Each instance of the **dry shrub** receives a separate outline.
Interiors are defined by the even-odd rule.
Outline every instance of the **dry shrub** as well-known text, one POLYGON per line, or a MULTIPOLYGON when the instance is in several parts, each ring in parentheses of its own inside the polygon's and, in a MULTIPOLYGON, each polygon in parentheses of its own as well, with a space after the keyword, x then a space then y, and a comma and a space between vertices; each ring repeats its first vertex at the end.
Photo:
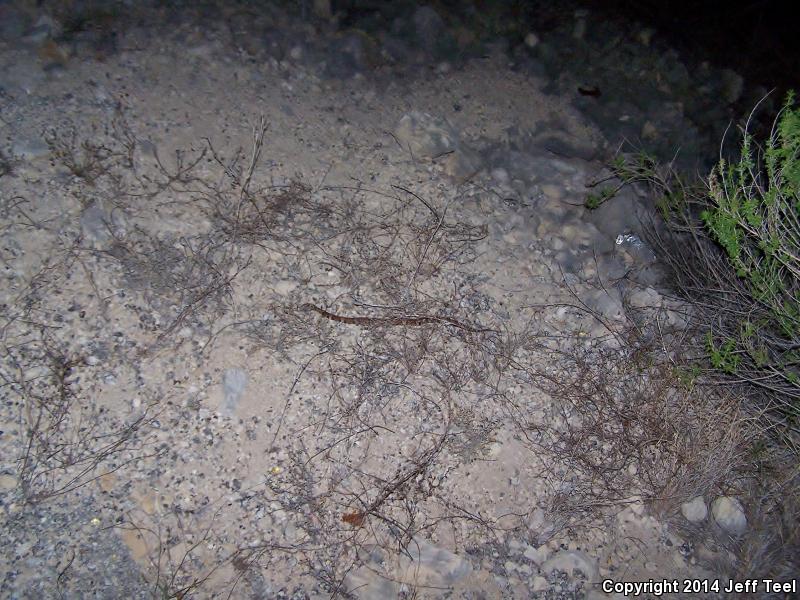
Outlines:
POLYGON ((562 482, 559 491, 565 509, 576 515, 597 515, 596 509, 620 504, 632 496, 639 496, 661 515, 668 514, 686 499, 723 485, 742 463, 742 450, 747 442, 746 419, 737 407, 737 402, 727 394, 709 395, 682 385, 671 364, 651 364, 646 355, 629 350, 576 347, 563 356, 556 375, 538 374, 541 386, 555 401, 552 422, 527 428, 525 434, 532 447, 553 457, 558 468, 565 467, 570 476, 567 481, 551 472, 550 479, 562 482))

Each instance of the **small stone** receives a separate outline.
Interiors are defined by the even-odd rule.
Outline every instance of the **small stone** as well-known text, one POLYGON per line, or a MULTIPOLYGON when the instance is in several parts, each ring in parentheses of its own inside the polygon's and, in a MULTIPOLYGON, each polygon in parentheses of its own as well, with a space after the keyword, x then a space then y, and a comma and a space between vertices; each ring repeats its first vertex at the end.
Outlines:
POLYGON ((0 475, 0 489, 5 490, 11 490, 17 487, 17 479, 13 476, 6 474, 2 474, 4 475, 0 475))
POLYGON ((546 520, 544 510, 540 508, 536 508, 530 515, 530 518, 528 524, 530 528, 535 530, 540 528, 544 525, 546 520))
POLYGON ((443 162, 444 170, 446 174, 456 179, 465 181, 475 175, 482 167, 481 157, 477 152, 469 148, 464 145, 460 145, 459 149, 448 154, 443 162))
POLYGON ((313 12, 316 17, 322 19, 326 20, 331 19, 333 13, 331 5, 331 0, 313 0, 313 12))
POLYGON ((146 493, 148 494, 143 494, 137 498, 140 507, 145 513, 149 515, 153 515, 156 511, 157 506, 156 497, 155 493, 146 493))
POLYGON ((530 32, 525 36, 524 41, 525 45, 530 48, 533 48, 539 44, 539 38, 534 32, 530 32))
POLYGON ((551 184, 543 184, 540 188, 542 193, 548 198, 554 200, 560 200, 563 196, 563 190, 558 186, 551 184))
POLYGON ((681 504, 681 514, 689 521, 693 523, 701 522, 706 519, 708 512, 703 496, 698 496, 689 501, 681 504))
POLYGON ((246 387, 248 379, 247 373, 241 369, 233 368, 225 371, 223 378, 224 405, 222 409, 223 414, 229 416, 233 414, 246 387))
POLYGON ((641 132, 641 136, 643 139, 652 140, 658 138, 658 130, 652 122, 648 120, 643 124, 641 132))
POLYGON ((37 139, 21 139, 14 142, 10 153, 14 156, 26 160, 33 160, 46 157, 50 154, 50 148, 44 141, 37 139))
POLYGON ((721 74, 722 84, 722 96, 725 101, 729 103, 734 103, 741 97, 744 87, 744 81, 741 75, 730 69, 724 69, 721 74))
POLYGON ((485 458, 492 460, 497 459, 501 452, 502 444, 496 441, 492 441, 484 446, 482 453, 485 458))
POLYGON ((424 50, 430 53, 434 51, 441 38, 442 33, 445 28, 445 22, 432 6, 421 6, 414 13, 412 19, 418 43, 422 46, 424 50))
POLYGON ((492 178, 499 184, 506 184, 509 182, 510 178, 507 170, 501 167, 499 167, 492 170, 491 173, 492 178))
POLYGON ((135 529, 124 529, 119 533, 122 539, 128 548, 133 559, 137 561, 143 560, 147 555, 149 551, 141 533, 135 529))
POLYGON ((662 303, 662 297, 657 291, 650 287, 642 290, 637 290, 628 296, 628 303, 635 308, 659 308, 662 303))
POLYGON ((589 11, 585 9, 579 9, 574 11, 575 24, 573 30, 573 38, 577 40, 583 39, 586 33, 587 27, 587 22, 586 20, 589 15, 589 11))
POLYGON ((548 581, 544 577, 540 576, 535 576, 531 584, 531 591, 536 592, 540 592, 545 590, 550 587, 548 581))
POLYGON ((107 493, 113 491, 117 479, 115 473, 106 473, 98 478, 98 483, 102 491, 107 493))
POLYGON ((737 499, 727 496, 723 496, 715 499, 712 505, 711 509, 715 522, 725 531, 733 535, 740 535, 745 532, 747 525, 747 520, 742 505, 737 499))
POLYGON ((597 562, 581 551, 573 550, 562 550, 546 561, 541 567, 541 572, 548 573, 554 570, 565 572, 572 576, 576 570, 582 572, 590 582, 594 582, 598 577, 598 567, 597 562))
POLYGON ((530 560, 538 565, 543 563, 547 560, 549 553, 549 549, 545 546, 541 546, 538 548, 536 548, 529 546, 523 554, 524 557, 530 560))
POLYGON ((642 45, 646 46, 650 46, 653 37, 655 33, 655 30, 651 28, 642 28, 637 34, 637 39, 642 45))
POLYGON ((443 118, 435 117, 430 114, 412 111, 401 118, 394 132, 403 149, 409 151, 416 157, 435 158, 458 149, 458 136, 456 132, 443 118))

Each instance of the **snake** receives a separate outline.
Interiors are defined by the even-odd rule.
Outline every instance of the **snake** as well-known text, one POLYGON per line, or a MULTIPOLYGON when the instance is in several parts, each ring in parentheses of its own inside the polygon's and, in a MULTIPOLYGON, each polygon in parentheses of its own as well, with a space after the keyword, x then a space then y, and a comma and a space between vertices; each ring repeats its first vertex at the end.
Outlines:
POLYGON ((311 303, 303 303, 300 308, 311 310, 330 320, 342 323, 356 325, 363 327, 388 326, 419 326, 427 324, 444 323, 472 333, 496 331, 488 328, 475 328, 465 324, 453 318, 444 316, 421 315, 407 316, 383 317, 349 316, 340 315, 332 313, 311 303))

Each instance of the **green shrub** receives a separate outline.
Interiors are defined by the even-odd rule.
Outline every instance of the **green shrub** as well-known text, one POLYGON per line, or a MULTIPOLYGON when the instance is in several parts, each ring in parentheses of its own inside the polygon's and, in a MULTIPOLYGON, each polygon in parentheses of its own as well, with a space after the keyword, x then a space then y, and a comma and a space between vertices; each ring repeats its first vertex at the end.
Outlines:
POLYGON ((663 167, 645 153, 621 155, 610 164, 612 176, 603 181, 616 179, 618 184, 588 196, 584 205, 592 210, 615 195, 622 186, 640 182, 649 186, 657 198, 656 205, 668 228, 666 234, 654 227, 650 242, 672 272, 676 290, 693 303, 701 334, 695 347, 686 352, 703 355, 707 363, 706 376, 729 377, 758 389, 766 398, 766 405, 777 410, 790 428, 800 432, 800 230, 800 110, 794 106, 794 94, 790 93, 763 147, 744 127, 739 157, 734 161, 720 160, 705 180, 691 185, 669 165, 663 167))
POLYGON ((744 131, 739 162, 731 163, 721 160, 708 179, 709 207, 701 212, 701 218, 711 236, 721 245, 737 276, 744 281, 753 301, 752 310, 740 316, 737 336, 728 335, 716 345, 711 344, 719 366, 728 372, 736 372, 742 356, 746 356, 755 366, 782 377, 786 383, 797 386, 800 340, 800 110, 794 107, 794 95, 790 93, 764 149, 755 148, 755 141, 748 131, 744 131))

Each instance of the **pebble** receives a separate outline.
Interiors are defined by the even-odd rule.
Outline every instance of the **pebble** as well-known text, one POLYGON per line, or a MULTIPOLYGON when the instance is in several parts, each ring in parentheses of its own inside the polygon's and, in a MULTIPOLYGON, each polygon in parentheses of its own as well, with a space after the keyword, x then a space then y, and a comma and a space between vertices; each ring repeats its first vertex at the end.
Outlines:
POLYGON ((711 510, 714 520, 723 530, 732 535, 738 536, 743 535, 747 528, 747 519, 743 508, 738 499, 726 496, 722 496, 715 499, 712 503, 711 510))
POLYGON ((6 474, 2 474, 0 477, 0 489, 8 491, 16 488, 17 484, 17 479, 13 476, 6 474))
POLYGON ((11 150, 11 154, 18 158, 29 161, 48 157, 50 154, 50 149, 46 142, 40 139, 27 138, 16 140, 13 144, 11 150))
POLYGON ((401 144, 404 151, 410 151, 415 157, 432 158, 440 156, 446 153, 458 149, 458 137, 455 131, 443 118, 417 111, 412 111, 401 118, 394 132, 395 136, 401 144))
POLYGON ((595 581, 598 576, 598 568, 597 561, 591 558, 582 551, 572 550, 561 550, 542 564, 540 568, 543 573, 549 573, 556 570, 568 573, 570 576, 574 576, 576 570, 582 572, 585 577, 591 582, 595 581))
POLYGON ((533 48, 537 46, 540 40, 538 36, 534 32, 530 32, 525 36, 524 41, 525 45, 529 48, 533 48))
POLYGON ((533 578, 533 580, 531 583, 531 591, 535 592, 541 592, 550 588, 550 585, 546 578, 538 575, 533 578))
POLYGON ((682 515, 689 521, 693 523, 701 522, 706 519, 708 513, 708 509, 703 497, 704 496, 697 496, 689 501, 682 503, 681 510, 682 515))
POLYGON ((223 386, 224 402, 220 412, 226 416, 231 416, 235 411, 249 380, 246 372, 237 368, 233 368, 225 371, 223 377, 223 386))
POLYGON ((523 554, 523 556, 538 565, 542 564, 546 561, 548 557, 550 552, 548 548, 544 545, 537 548, 530 546, 527 547, 523 554))

